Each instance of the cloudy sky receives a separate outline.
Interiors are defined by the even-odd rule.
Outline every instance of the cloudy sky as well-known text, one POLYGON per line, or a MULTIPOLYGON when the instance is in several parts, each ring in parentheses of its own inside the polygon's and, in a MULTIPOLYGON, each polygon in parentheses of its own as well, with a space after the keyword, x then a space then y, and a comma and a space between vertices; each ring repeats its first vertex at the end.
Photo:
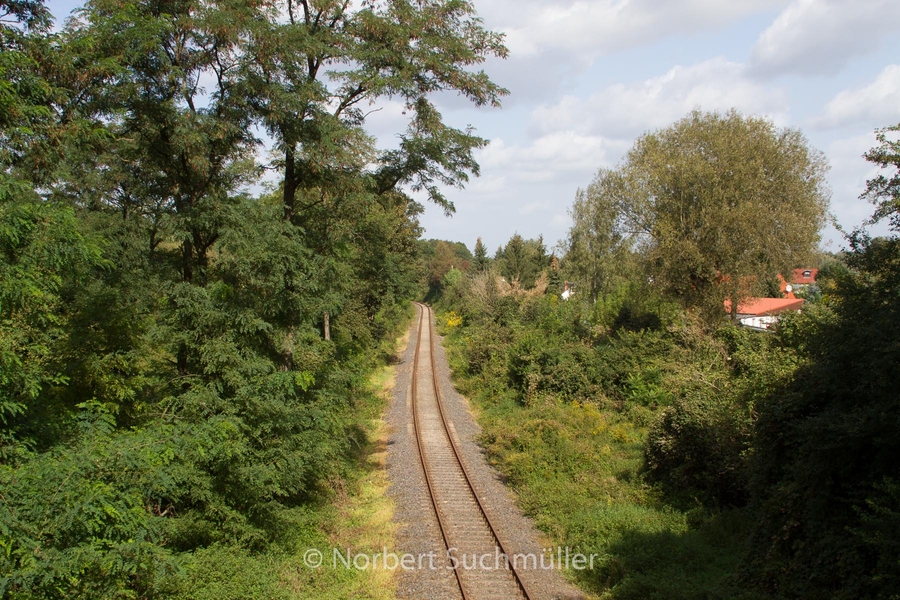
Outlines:
MULTIPOLYGON (((492 78, 511 92, 501 109, 475 109, 453 96, 439 99, 446 121, 459 128, 471 124, 492 143, 478 154, 482 174, 464 189, 447 192, 458 211, 450 219, 432 205, 423 217, 427 237, 464 241, 471 249, 479 235, 492 250, 517 232, 529 238, 542 234, 549 248, 565 237, 570 222, 567 212, 577 189, 588 184, 598 168, 614 166, 641 133, 669 125, 695 108, 708 111, 735 108, 744 113, 769 117, 778 125, 800 128, 814 147, 824 152, 831 164, 832 212, 846 229, 860 224, 872 211, 872 206, 858 199, 866 180, 876 172, 860 156, 875 144, 874 129, 900 123, 900 0, 489 0, 473 0, 487 27, 505 33, 510 58, 490 61, 483 66, 492 78)), ((386 142, 403 124, 402 106, 389 104, 369 119, 371 129, 386 142)), ((60 22, 80 1, 51 0, 47 3, 60 22)), ((836 230, 824 231, 823 247, 834 250, 842 245, 836 230)))
MULTIPOLYGON (((642 132, 664 127, 696 108, 723 111, 733 107, 746 114, 764 115, 779 125, 800 128, 813 146, 825 153, 831 165, 832 210, 843 227, 852 228, 872 213, 872 206, 857 198, 875 171, 860 156, 875 144, 874 129, 900 123, 900 1, 886 0, 474 0, 487 26, 506 33, 509 59, 485 64, 485 70, 511 93, 501 110, 474 110, 449 101, 444 108, 445 117, 456 126, 471 124, 492 144, 478 155, 483 172, 462 191, 450 191, 458 213, 448 220, 437 208, 429 208, 423 220, 429 237, 464 241, 471 248, 480 235, 492 250, 517 231, 528 238, 542 234, 549 247, 565 236, 570 222, 567 211, 578 188, 587 186, 598 168, 614 166, 642 132)), ((837 231, 825 231, 822 245, 833 250, 842 244, 837 231)))

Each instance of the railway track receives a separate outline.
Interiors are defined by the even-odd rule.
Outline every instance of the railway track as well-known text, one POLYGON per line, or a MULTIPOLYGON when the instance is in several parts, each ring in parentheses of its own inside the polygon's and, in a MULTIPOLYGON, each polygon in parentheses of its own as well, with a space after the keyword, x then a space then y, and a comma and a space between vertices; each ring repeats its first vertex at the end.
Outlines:
POLYGON ((506 552, 501 539, 491 521, 467 471, 445 415, 435 362, 433 313, 430 307, 418 303, 420 314, 412 380, 412 407, 415 438, 431 501, 461 596, 464 600, 513 599, 534 600, 515 567, 513 556, 506 552))

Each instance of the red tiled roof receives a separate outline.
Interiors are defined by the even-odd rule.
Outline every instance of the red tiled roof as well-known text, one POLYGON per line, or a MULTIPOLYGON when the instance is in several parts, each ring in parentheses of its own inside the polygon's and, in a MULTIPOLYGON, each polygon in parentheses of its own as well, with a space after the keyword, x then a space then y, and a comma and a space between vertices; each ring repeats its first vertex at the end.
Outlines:
MULTIPOLYGON (((778 298, 748 298, 738 305, 738 314, 758 316, 769 315, 775 315, 785 311, 795 310, 799 310, 804 302, 804 299, 778 298)), ((730 300, 725 300, 724 305, 726 312, 730 313, 731 305, 730 300)))
POLYGON ((802 268, 798 269, 793 269, 791 276, 791 284, 811 284, 815 283, 818 271, 818 269, 805 269, 802 268), (808 272, 810 276, 803 276, 808 272))

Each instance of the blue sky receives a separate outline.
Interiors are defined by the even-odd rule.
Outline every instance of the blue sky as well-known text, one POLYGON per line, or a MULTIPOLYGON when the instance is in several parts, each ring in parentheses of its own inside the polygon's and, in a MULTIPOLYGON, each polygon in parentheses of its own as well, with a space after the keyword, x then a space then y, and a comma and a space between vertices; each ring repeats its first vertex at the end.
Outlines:
MULTIPOLYGON (((830 161, 831 211, 845 228, 855 227, 872 212, 872 206, 858 199, 866 180, 876 172, 860 155, 875 144, 874 129, 900 123, 900 1, 884 0, 474 0, 486 26, 505 33, 510 58, 490 61, 483 66, 493 79, 511 91, 502 109, 473 109, 453 96, 438 99, 446 120, 457 128, 471 124, 492 143, 478 154, 482 174, 464 189, 447 191, 458 211, 449 219, 437 207, 428 207, 423 219, 427 237, 464 241, 471 249, 479 235, 492 250, 517 232, 529 238, 542 234, 549 248, 565 237, 569 224, 567 211, 578 188, 587 186, 598 168, 614 166, 641 133, 666 126, 694 109, 724 111, 734 107, 745 114, 764 115, 780 126, 798 127, 830 161)), ((389 102, 369 119, 371 130, 387 143, 403 124, 402 106, 389 102)), ((60 21, 79 3, 57 0, 47 4, 60 21)), ((823 247, 834 250, 841 246, 840 236, 830 228, 823 233, 823 247)))

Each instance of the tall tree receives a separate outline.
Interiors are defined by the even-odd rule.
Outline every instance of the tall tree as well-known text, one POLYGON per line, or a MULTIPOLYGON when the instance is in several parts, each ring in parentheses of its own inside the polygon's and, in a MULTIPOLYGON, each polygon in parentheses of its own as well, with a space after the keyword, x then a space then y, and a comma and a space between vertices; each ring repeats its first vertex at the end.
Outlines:
POLYGON ((622 213, 618 211, 616 191, 618 174, 611 170, 601 169, 586 190, 578 190, 572 207, 569 212, 573 223, 563 244, 565 252, 565 270, 568 278, 583 286, 592 301, 614 289, 617 278, 625 272, 633 240, 625 228, 622 213))
POLYGON ((759 290, 766 281, 806 260, 815 250, 826 215, 829 193, 824 177, 828 166, 822 154, 812 149, 798 129, 777 129, 768 119, 744 116, 735 111, 724 114, 694 112, 667 128, 647 134, 638 139, 615 174, 607 174, 610 196, 614 198, 620 215, 641 246, 655 281, 690 306, 702 308, 712 319, 721 313, 724 299, 730 299, 733 316, 741 300, 759 290))
MULTIPOLYGON (((282 198, 285 219, 304 228, 314 241, 315 251, 331 265, 337 264, 347 229, 336 223, 335 214, 361 215, 376 201, 385 206, 401 202, 412 208, 413 200, 401 192, 404 187, 423 192, 449 214, 454 208, 441 192, 439 185, 460 186, 479 168, 471 153, 486 143, 469 129, 461 130, 446 126, 431 97, 440 92, 456 92, 477 105, 497 105, 506 91, 490 81, 484 72, 471 69, 490 56, 506 56, 501 35, 484 29, 471 4, 460 0, 368 0, 355 7, 347 0, 287 1, 260 5, 250 27, 244 51, 254 59, 243 64, 243 84, 254 115, 274 139, 280 157, 272 166, 283 171, 282 198), (396 148, 380 148, 366 129, 366 118, 395 99, 400 101, 409 120, 396 148)), ((340 305, 337 286, 343 279, 334 269, 323 281, 321 312, 324 336, 329 337, 329 321, 340 305)))
POLYGON ((488 269, 489 265, 489 260, 486 248, 482 241, 481 237, 478 236, 474 250, 474 259, 473 263, 475 272, 478 273, 482 272, 488 269))
POLYGON ((265 127, 276 140, 282 159, 276 164, 284 170, 283 199, 287 219, 305 208, 297 205, 299 190, 339 186, 342 174, 361 171, 367 164, 376 164, 371 181, 372 190, 379 194, 405 184, 422 191, 449 213, 454 207, 442 194, 437 184, 460 185, 478 169, 471 152, 486 143, 470 131, 447 127, 430 98, 433 93, 455 91, 477 105, 497 105, 506 91, 490 81, 484 72, 470 69, 490 56, 506 56, 501 35, 484 29, 471 4, 461 0, 393 0, 382 3, 369 0, 354 8, 347 0, 289 1, 262 5, 251 32, 246 51, 256 59, 247 65, 246 80, 253 106, 265 127), (379 149, 363 127, 373 104, 397 97, 410 117, 406 132, 401 134, 398 149, 379 149))
POLYGON ((517 281, 521 287, 527 289, 533 287, 538 276, 550 264, 541 235, 536 239, 524 239, 518 232, 511 237, 506 246, 499 250, 497 259, 501 274, 510 281, 517 281))

